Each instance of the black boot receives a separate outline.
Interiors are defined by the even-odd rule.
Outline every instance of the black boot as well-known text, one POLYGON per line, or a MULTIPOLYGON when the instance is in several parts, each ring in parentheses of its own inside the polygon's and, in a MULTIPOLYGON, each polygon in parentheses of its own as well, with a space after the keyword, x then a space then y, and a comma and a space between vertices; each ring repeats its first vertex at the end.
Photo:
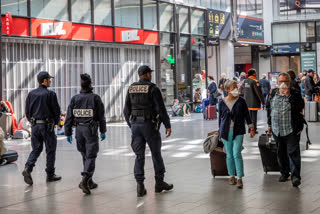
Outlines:
POLYGON ((47 174, 47 182, 53 182, 61 180, 61 176, 53 174, 47 174))
POLYGON ((31 174, 31 173, 26 167, 22 173, 22 174, 24 177, 25 184, 26 183, 29 185, 33 185, 33 180, 31 174))
POLYGON ((89 181, 91 178, 86 175, 85 176, 84 175, 80 184, 79 183, 79 188, 82 189, 83 193, 88 194, 88 195, 92 193, 91 192, 89 186, 89 181))
POLYGON ((93 181, 92 178, 91 178, 88 183, 89 187, 89 189, 94 189, 98 187, 98 184, 93 181))
POLYGON ((169 184, 163 181, 159 182, 156 182, 155 188, 155 192, 158 193, 162 192, 163 190, 168 191, 172 189, 173 189, 173 184, 169 184))
POLYGON ((147 194, 147 192, 143 183, 137 183, 137 197, 142 197, 147 194))

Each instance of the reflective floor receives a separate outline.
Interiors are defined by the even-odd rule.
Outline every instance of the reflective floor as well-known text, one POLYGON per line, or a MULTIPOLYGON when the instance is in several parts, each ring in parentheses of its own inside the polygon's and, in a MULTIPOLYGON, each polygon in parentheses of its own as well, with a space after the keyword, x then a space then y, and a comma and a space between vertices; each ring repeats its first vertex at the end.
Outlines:
MULTIPOLYGON (((213 178, 210 169, 209 155, 203 153, 202 142, 209 131, 216 130, 218 126, 217 121, 204 121, 199 114, 194 114, 190 117, 184 118, 172 118, 173 135, 167 139, 163 136, 163 155, 167 169, 166 181, 174 183, 174 191, 158 194, 154 193, 153 167, 149 150, 147 151, 145 184, 148 191, 147 196, 141 199, 136 198, 136 185, 133 174, 134 155, 130 147, 131 134, 125 123, 114 123, 108 124, 107 141, 101 143, 94 179, 100 186, 97 190, 92 191, 92 195, 86 197, 78 187, 82 163, 80 155, 76 150, 75 142, 71 145, 67 143, 65 137, 59 137, 57 153, 56 173, 62 176, 62 180, 55 183, 46 183, 45 164, 45 153, 41 155, 33 172, 34 185, 30 187, 25 184, 21 175, 26 160, 31 149, 29 140, 7 141, 6 144, 9 149, 13 149, 19 151, 19 161, 15 164, 0 167, 0 214, 41 213, 71 213, 75 214, 116 213, 211 213, 250 213, 254 214, 267 213, 320 213, 320 139, 318 133, 320 129, 320 123, 310 123, 311 139, 313 143, 310 150, 305 151, 305 134, 303 133, 301 142, 302 156, 302 184, 299 189, 293 188, 290 182, 282 183, 277 182, 280 173, 271 173, 266 175, 263 171, 257 143, 258 137, 253 139, 245 138, 245 149, 243 153, 245 172, 244 189, 240 190, 228 184, 227 177, 213 178)), ((260 114, 259 130, 261 134, 265 129, 264 115, 260 114)), ((160 130, 164 134, 164 128, 160 130)))

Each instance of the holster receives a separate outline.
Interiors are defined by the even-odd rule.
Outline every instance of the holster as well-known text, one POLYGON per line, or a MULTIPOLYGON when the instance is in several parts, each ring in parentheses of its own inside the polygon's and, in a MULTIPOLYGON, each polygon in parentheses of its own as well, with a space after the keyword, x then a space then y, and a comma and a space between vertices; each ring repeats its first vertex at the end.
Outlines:
POLYGON ((98 134, 98 123, 93 121, 90 122, 90 127, 89 125, 91 132, 91 134, 95 136, 96 135, 98 134))
POLYGON ((46 119, 48 120, 46 120, 47 124, 46 122, 47 127, 47 131, 49 132, 53 132, 54 131, 55 123, 53 120, 46 119))

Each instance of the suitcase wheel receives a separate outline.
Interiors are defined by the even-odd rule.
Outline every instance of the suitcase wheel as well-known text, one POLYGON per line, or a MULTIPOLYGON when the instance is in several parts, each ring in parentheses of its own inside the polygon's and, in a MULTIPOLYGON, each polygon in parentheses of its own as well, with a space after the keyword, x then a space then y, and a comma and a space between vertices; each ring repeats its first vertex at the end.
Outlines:
POLYGON ((213 178, 215 178, 215 174, 214 170, 211 170, 211 171, 213 178))
POLYGON ((6 165, 7 163, 7 159, 4 159, 0 161, 0 166, 6 165))
POLYGON ((268 172, 266 167, 265 166, 263 167, 266 175, 268 172))

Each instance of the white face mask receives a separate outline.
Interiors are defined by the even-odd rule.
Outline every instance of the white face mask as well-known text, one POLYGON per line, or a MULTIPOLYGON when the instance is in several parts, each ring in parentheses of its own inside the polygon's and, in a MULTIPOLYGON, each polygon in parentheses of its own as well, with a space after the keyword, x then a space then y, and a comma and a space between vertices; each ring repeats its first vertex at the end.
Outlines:
POLYGON ((238 97, 239 96, 239 92, 238 88, 235 88, 235 89, 229 92, 233 97, 238 97))
POLYGON ((288 87, 284 82, 279 86, 280 91, 283 92, 285 88, 286 90, 288 87))

